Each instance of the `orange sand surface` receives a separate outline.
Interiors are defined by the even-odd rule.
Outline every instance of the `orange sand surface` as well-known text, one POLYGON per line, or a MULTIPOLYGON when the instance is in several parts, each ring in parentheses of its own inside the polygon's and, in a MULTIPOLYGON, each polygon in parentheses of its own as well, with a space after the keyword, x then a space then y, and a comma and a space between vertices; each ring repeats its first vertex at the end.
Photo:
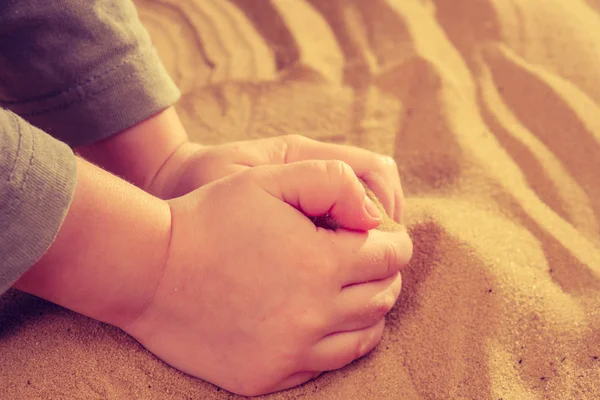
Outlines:
MULTIPOLYGON (((209 144, 297 132, 319 140, 356 145, 395 157, 398 162, 407 199, 406 221, 415 245, 414 257, 403 276, 403 293, 389 317, 383 341, 370 355, 339 371, 330 372, 301 387, 266 397, 272 399, 600 399, 600 0, 138 0, 139 11, 167 67, 184 94, 178 108, 193 139, 209 144)), ((162 363, 120 330, 12 290, 0 299, 0 399, 231 399, 240 398, 178 372, 162 363)))

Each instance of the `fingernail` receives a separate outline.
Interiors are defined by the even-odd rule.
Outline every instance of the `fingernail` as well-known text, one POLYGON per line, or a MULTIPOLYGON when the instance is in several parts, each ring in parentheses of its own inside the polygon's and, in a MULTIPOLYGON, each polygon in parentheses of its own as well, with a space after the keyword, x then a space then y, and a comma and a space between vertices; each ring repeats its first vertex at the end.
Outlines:
POLYGON ((373 201, 367 196, 365 196, 365 200, 364 203, 365 209, 369 215, 373 218, 377 220, 382 218, 382 214, 377 207, 373 201))

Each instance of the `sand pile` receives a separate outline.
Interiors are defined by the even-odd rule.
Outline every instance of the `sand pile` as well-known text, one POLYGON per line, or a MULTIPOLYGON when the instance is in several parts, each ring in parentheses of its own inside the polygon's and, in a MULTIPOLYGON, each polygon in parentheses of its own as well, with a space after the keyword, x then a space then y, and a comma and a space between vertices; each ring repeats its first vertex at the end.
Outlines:
MULTIPOLYGON (((383 342, 370 355, 339 371, 328 373, 302 387, 267 397, 271 399, 600 399, 600 40, 600 3, 596 0, 435 0, 362 1, 324 0, 219 1, 215 0, 142 0, 136 2, 170 72, 185 93, 179 108, 191 136, 207 144, 297 132, 317 139, 358 145, 396 158, 408 199, 407 222, 415 247, 414 258, 404 275, 403 294, 389 317, 383 342)), ((120 331, 15 291, 0 298, 0 397, 8 399, 229 399, 237 397, 169 368, 120 331)))

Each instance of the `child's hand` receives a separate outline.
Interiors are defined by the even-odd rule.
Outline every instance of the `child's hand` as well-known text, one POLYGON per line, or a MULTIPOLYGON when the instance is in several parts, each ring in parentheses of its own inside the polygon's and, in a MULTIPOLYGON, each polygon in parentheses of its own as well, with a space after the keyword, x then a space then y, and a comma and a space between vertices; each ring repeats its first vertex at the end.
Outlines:
POLYGON ((188 142, 178 148, 161 169, 151 184, 146 189, 151 193, 163 198, 172 198, 182 195, 208 183, 226 176, 255 166, 279 164, 311 159, 322 160, 341 160, 350 165, 356 174, 363 179, 379 198, 390 217, 400 223, 404 200, 397 167, 393 159, 359 148, 320 142, 296 135, 290 135, 272 138, 231 143, 218 146, 203 146, 188 142))
MULTIPOLYGON (((135 320, 121 326, 152 352, 172 366, 239 394, 258 395, 299 385, 325 371, 340 368, 370 351, 380 341, 384 326, 384 317, 394 304, 401 289, 400 268, 408 262, 413 246, 405 231, 390 233, 372 230, 379 222, 365 210, 365 191, 350 167, 339 161, 305 161, 283 165, 258 167, 235 173, 236 167, 224 165, 223 169, 206 173, 206 165, 199 165, 197 175, 187 172, 199 185, 229 173, 233 174, 169 202, 172 210, 172 236, 166 264, 153 296, 135 320), (334 232, 315 227, 306 216, 322 215, 327 211, 346 228, 334 232)), ((189 161, 203 164, 203 157, 219 159, 221 153, 232 156, 250 149, 248 157, 261 155, 253 146, 269 148, 271 141, 217 148, 216 152, 189 161)), ((259 164, 263 159, 250 159, 259 164)), ((304 153, 292 153, 297 158, 304 153)))
POLYGON ((306 160, 340 160, 351 166, 357 176, 363 179, 380 200, 388 215, 397 222, 401 222, 404 198, 396 164, 393 159, 360 148, 319 142, 297 135, 290 135, 258 140, 236 142, 218 146, 203 146, 189 142, 184 128, 174 108, 169 108, 122 132, 104 140, 76 149, 78 153, 89 161, 163 199, 168 199, 180 196, 213 181, 254 166, 280 164, 306 160))

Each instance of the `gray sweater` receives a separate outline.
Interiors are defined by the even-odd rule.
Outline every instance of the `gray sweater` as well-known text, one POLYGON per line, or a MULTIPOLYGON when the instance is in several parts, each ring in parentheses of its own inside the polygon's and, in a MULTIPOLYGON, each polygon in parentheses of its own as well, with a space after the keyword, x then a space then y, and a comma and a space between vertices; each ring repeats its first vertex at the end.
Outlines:
POLYGON ((127 0, 0 0, 0 294, 5 291, 44 254, 54 239, 65 217, 73 195, 76 178, 75 156, 71 147, 89 144, 127 129, 172 104, 179 98, 179 92, 162 65, 146 31, 139 20, 133 3, 127 0))

